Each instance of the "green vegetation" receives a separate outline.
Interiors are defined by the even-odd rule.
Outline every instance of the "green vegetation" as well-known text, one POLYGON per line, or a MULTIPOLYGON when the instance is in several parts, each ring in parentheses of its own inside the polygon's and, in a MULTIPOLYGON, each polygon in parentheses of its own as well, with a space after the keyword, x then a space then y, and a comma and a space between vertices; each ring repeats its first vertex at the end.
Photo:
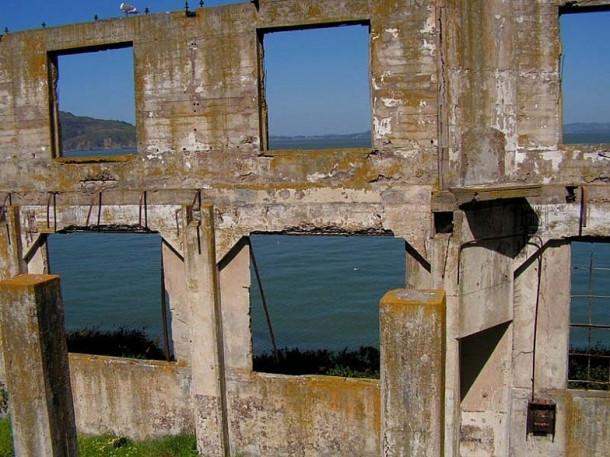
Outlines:
POLYGON ((84 457, 191 457, 195 457, 199 455, 196 448, 196 440, 194 436, 175 436, 140 442, 131 441, 125 438, 120 438, 112 436, 106 436, 90 437, 78 437, 80 456, 84 457))
POLYGON ((87 328, 80 330, 67 333, 67 344, 69 352, 88 354, 103 355, 144 359, 161 360, 165 360, 165 355, 159 346, 158 341, 150 339, 146 333, 142 330, 120 328, 115 330, 101 330, 94 328, 87 328))
MULTIPOLYGON (((108 436, 78 436, 78 444, 81 457, 195 457, 199 455, 196 449, 196 440, 194 435, 180 435, 139 442, 135 442, 122 437, 108 436)), ((0 419, 0 457, 13 457, 12 438, 10 419, 0 419)))
POLYGON ((0 419, 0 457, 13 457, 12 437, 12 433, 10 420, 7 418, 3 418, 5 419, 0 419))
POLYGON ((378 379, 380 375, 380 354, 378 349, 373 347, 361 347, 357 350, 351 351, 344 349, 339 351, 321 350, 308 350, 302 351, 297 348, 286 348, 279 350, 279 363, 277 363, 272 353, 264 353, 253 358, 254 371, 294 375, 315 374, 359 378, 373 378, 378 379))
POLYGON ((602 344, 598 342, 591 348, 579 348, 571 347, 569 360, 568 373, 568 387, 574 389, 610 390, 610 346, 602 344))
POLYGON ((65 112, 59 112, 61 128, 62 147, 63 151, 105 149, 124 149, 129 148, 134 149, 137 147, 135 126, 123 121, 94 119, 89 117, 78 116, 65 112))

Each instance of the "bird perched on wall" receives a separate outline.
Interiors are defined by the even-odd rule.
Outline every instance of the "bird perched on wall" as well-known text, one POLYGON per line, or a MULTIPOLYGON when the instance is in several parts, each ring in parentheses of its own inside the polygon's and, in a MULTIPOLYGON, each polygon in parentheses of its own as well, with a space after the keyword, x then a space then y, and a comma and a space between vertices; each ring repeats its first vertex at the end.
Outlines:
POLYGON ((133 6, 129 4, 125 3, 121 3, 120 6, 121 11, 123 11, 127 17, 130 14, 137 14, 138 12, 138 10, 133 6))

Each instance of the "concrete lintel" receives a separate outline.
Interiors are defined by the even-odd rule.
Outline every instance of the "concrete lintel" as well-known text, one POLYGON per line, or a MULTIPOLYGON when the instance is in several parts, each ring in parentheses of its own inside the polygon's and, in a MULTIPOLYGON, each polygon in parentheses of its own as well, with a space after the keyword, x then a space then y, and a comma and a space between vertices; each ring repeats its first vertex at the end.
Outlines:
POLYGON ((474 186, 450 188, 450 192, 455 196, 458 206, 470 202, 477 202, 493 200, 506 199, 538 197, 542 194, 542 185, 538 184, 507 184, 505 185, 474 186))

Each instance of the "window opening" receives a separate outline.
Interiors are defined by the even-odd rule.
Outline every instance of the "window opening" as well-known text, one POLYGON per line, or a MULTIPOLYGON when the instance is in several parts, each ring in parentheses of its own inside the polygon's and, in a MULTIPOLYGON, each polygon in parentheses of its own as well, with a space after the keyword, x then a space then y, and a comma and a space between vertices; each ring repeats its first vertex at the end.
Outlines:
POLYGON ((283 235, 255 234, 249 237, 255 262, 251 261, 251 285, 250 296, 254 361, 255 371, 295 374, 324 374, 355 377, 379 377, 379 301, 388 290, 405 287, 405 241, 388 236, 363 236, 283 235), (275 360, 269 328, 253 263, 257 264, 274 336, 279 349, 280 363, 275 360))
POLYGON ((54 142, 54 157, 94 157, 132 154, 137 152, 137 145, 135 121, 135 97, 133 51, 131 43, 123 43, 99 48, 73 49, 49 53, 51 111, 53 122, 52 131, 54 142))
POLYGON ((610 46, 610 11, 597 11, 574 14, 561 14, 560 21, 562 48, 563 53, 561 67, 564 121, 563 143, 610 143, 610 89, 607 83, 610 73, 610 46))
POLYGON ((572 242, 572 262, 570 336, 568 387, 603 390, 610 390, 610 244, 598 243, 572 242))
POLYGON ((103 355, 171 360, 167 322, 168 317, 167 298, 164 288, 161 255, 161 238, 158 234, 128 233, 88 233, 51 234, 47 241, 50 273, 61 275, 61 286, 69 351, 103 355))
POLYGON ((263 106, 263 149, 295 149, 366 148, 371 146, 371 107, 369 81, 369 35, 368 26, 358 25, 274 32, 267 31, 260 33, 264 48, 264 81, 262 90, 263 106))

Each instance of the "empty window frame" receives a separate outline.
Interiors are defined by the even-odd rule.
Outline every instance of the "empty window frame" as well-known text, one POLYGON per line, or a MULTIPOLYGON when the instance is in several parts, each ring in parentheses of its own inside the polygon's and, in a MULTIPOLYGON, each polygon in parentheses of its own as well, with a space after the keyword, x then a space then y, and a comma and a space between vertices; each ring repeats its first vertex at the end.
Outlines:
POLYGON ((353 24, 347 26, 281 31, 268 30, 258 32, 262 57, 263 72, 261 92, 262 104, 262 149, 317 149, 371 147, 371 113, 369 65, 369 24, 353 24))
POLYGON ((82 48, 51 52, 48 54, 53 148, 53 157, 91 157, 133 154, 137 151, 137 143, 135 121, 135 99, 133 49, 131 43, 121 43, 95 48, 82 48))
POLYGON ((570 315, 570 338, 568 388, 610 390, 610 243, 572 242, 571 304, 570 315))
POLYGON ((48 237, 47 244, 50 272, 60 275, 69 351, 97 354, 143 358, 170 359, 169 337, 164 325, 163 313, 169 318, 167 311, 167 296, 162 285, 161 258, 161 238, 159 234, 143 233, 109 233, 88 232, 84 233, 53 234, 48 237))
POLYGON ((252 283, 250 294, 254 364, 254 371, 273 372, 288 374, 327 374, 344 376, 375 377, 379 376, 379 303, 382 296, 391 289, 405 287, 405 244, 403 240, 388 236, 329 236, 315 235, 301 236, 256 234, 249 237, 252 249, 251 268, 252 283))
MULTIPOLYGON (((560 21, 562 48, 562 63, 561 61, 564 124, 563 143, 610 143, 610 87, 607 82, 610 76, 610 11, 606 11, 584 12, 560 15, 560 21)), ((568 12, 584 10, 576 8, 566 10, 568 12)))

